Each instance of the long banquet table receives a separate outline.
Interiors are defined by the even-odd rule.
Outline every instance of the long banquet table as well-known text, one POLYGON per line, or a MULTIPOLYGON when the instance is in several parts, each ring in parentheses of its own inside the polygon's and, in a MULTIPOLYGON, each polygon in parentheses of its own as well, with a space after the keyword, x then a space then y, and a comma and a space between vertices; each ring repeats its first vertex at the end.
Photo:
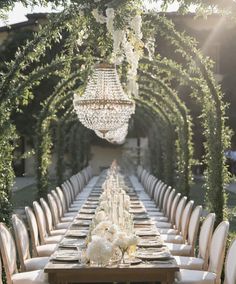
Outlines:
POLYGON ((168 249, 164 245, 156 228, 154 223, 148 215, 142 201, 144 194, 142 186, 134 176, 130 177, 126 179, 126 184, 131 201, 130 212, 134 214, 134 226, 136 234, 140 237, 140 243, 137 248, 136 255, 140 262, 131 262, 128 264, 114 264, 104 267, 95 266, 88 264, 80 263, 78 258, 79 250, 84 248, 89 225, 94 215, 98 200, 102 190, 101 186, 104 180, 104 174, 99 177, 94 178, 84 190, 81 197, 84 202, 74 220, 46 266, 44 270, 48 275, 48 280, 50 284, 87 283, 129 282, 137 282, 144 283, 151 282, 174 283, 175 274, 179 269, 175 261, 172 257, 148 258, 146 252, 153 253, 164 252, 168 249))

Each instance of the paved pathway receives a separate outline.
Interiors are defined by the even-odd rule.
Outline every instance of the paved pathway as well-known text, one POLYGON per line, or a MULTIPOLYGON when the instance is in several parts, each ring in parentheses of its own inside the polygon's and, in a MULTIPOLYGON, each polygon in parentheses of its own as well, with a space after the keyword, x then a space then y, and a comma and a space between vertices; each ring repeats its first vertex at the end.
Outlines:
POLYGON ((16 177, 15 180, 15 182, 13 186, 13 192, 16 191, 20 190, 31 185, 35 184, 36 182, 36 181, 35 177, 16 177))

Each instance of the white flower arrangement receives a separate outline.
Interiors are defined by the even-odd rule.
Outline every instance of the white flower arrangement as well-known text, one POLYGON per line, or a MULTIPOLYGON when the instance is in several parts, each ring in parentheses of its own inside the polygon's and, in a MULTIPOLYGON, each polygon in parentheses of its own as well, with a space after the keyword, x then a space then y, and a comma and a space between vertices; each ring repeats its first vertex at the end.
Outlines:
POLYGON ((107 218, 107 217, 106 213, 102 210, 98 212, 97 212, 94 218, 95 223, 98 224, 101 222, 106 220, 107 218))
POLYGON ((94 235, 96 236, 92 236, 92 240, 88 245, 86 252, 87 258, 91 261, 89 262, 93 262, 99 265, 106 265, 109 261, 111 258, 113 254, 113 248, 112 243, 107 240, 106 238, 100 236, 94 235))
POLYGON ((129 235, 124 232, 120 232, 116 234, 116 237, 113 243, 113 245, 118 247, 122 250, 127 250, 130 246, 134 245, 137 245, 138 241, 138 239, 136 235, 129 235))

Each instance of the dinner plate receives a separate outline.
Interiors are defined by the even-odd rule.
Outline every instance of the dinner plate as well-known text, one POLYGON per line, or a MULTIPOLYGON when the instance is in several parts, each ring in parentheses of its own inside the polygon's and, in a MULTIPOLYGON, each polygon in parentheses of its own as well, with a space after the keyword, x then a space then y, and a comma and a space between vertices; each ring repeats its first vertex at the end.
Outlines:
POLYGON ((138 205, 132 205, 131 203, 130 208, 133 209, 143 209, 145 208, 141 205, 137 204, 138 205))
POLYGON ((75 257, 69 256, 55 256, 54 258, 54 256, 50 259, 54 261, 69 262, 78 262, 79 260, 79 256, 73 256, 75 257))
POLYGON ((143 208, 139 209, 131 209, 130 208, 129 213, 134 214, 146 214, 146 210, 143 208))
POLYGON ((158 248, 163 247, 163 243, 161 242, 155 241, 157 242, 149 242, 142 241, 141 243, 140 241, 137 245, 138 247, 147 248, 158 248))
POLYGON ((94 214, 81 214, 79 213, 76 217, 76 219, 87 220, 92 220, 94 216, 94 214))
POLYGON ((149 220, 149 218, 147 214, 135 214, 134 216, 134 220, 149 220))
POLYGON ((85 205, 80 209, 87 209, 85 210, 90 209, 96 209, 97 207, 97 205, 85 205))
POLYGON ((79 214, 94 214, 95 213, 95 209, 93 209, 81 208, 81 211, 80 209, 79 214))
POLYGON ((136 219, 136 221, 134 217, 134 225, 152 225, 155 223, 149 219, 147 220, 142 220, 136 219))
POLYGON ((88 199, 86 200, 91 201, 97 201, 98 203, 98 197, 88 197, 88 199))
POLYGON ((136 257, 142 260, 169 260, 171 258, 171 254, 168 252, 154 252, 145 251, 141 252, 137 252, 136 254, 136 257))
POLYGON ((90 226, 91 222, 90 220, 85 220, 77 218, 78 219, 74 221, 73 224, 73 225, 80 226, 87 226, 85 227, 90 226))
POLYGON ((142 260, 138 258, 134 257, 136 258, 131 258, 131 259, 127 257, 127 259, 125 256, 124 262, 125 260, 125 264, 136 265, 142 262, 142 260))
POLYGON ((144 236, 152 236, 156 237, 154 236, 159 236, 159 233, 155 231, 149 231, 139 230, 135 230, 135 234, 138 236, 142 237, 142 236, 146 237, 144 236))
POLYGON ((83 238, 87 237, 88 231, 86 230, 87 231, 75 230, 71 230, 67 232, 66 236, 69 237, 74 237, 83 238))
POLYGON ((61 243, 59 243, 59 247, 64 248, 75 248, 80 247, 82 248, 86 246, 85 241, 81 239, 76 238, 72 239, 71 238, 67 239, 63 239, 61 243))

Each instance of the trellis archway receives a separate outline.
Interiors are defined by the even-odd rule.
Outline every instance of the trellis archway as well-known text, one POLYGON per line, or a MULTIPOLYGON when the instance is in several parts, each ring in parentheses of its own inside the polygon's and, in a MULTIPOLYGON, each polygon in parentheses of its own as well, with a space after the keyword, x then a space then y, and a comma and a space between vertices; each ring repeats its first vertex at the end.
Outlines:
MULTIPOLYGON (((74 89, 73 85, 69 84, 71 76, 76 78, 75 69, 81 69, 85 70, 84 74, 77 73, 81 82, 85 82, 91 66, 100 58, 106 58, 112 51, 112 43, 111 36, 107 33, 105 25, 97 25, 92 13, 81 15, 79 8, 74 5, 55 16, 51 16, 47 25, 41 29, 31 42, 29 42, 17 53, 15 62, 8 63, 8 71, 1 79, 0 90, 1 94, 0 101, 0 128, 1 132, 0 139, 1 153, 4 158, 0 162, 0 181, 1 203, 6 205, 10 197, 10 190, 13 179, 13 173, 11 165, 13 149, 11 143, 13 137, 14 129, 10 117, 11 110, 29 101, 34 86, 40 84, 42 79, 56 76, 58 82, 65 82, 65 88, 61 93, 63 97, 69 89, 74 89), (44 55, 46 51, 51 49, 56 42, 60 43, 62 47, 60 53, 47 64, 43 63, 44 55), (84 45, 78 45, 78 32, 82 32, 79 38, 83 43, 84 37, 83 31, 88 34, 88 28, 90 32, 84 45), (30 67, 32 69, 30 75, 26 72, 30 67), (62 33, 67 34, 63 39, 62 33), (80 49, 84 51, 79 53, 80 49)), ((183 143, 179 150, 185 162, 184 176, 189 179, 190 163, 186 162, 191 160, 191 123, 186 110, 171 79, 175 78, 181 85, 189 85, 192 91, 192 96, 202 105, 203 115, 204 133, 206 140, 206 155, 205 160, 207 167, 206 184, 208 188, 208 205, 210 210, 214 210, 217 214, 217 223, 225 217, 225 197, 224 186, 227 180, 226 169, 224 165, 223 151, 227 146, 229 136, 224 121, 224 107, 219 87, 214 83, 213 76, 209 69, 211 64, 201 55, 192 39, 176 31, 172 23, 164 17, 149 14, 143 16, 143 20, 151 20, 155 28, 153 32, 155 37, 162 36, 174 47, 184 60, 184 64, 163 58, 157 53, 152 61, 144 57, 140 65, 140 74, 151 87, 142 87, 144 99, 140 97, 136 99, 139 105, 144 105, 145 109, 161 115, 172 130, 168 133, 174 135, 176 124, 165 113, 160 102, 155 99, 156 93, 149 89, 156 87, 172 95, 168 102, 174 109, 169 108, 169 113, 179 114, 179 119, 183 121, 183 129, 178 129, 179 137, 183 136, 183 143), (182 151, 186 144, 186 151, 182 151)), ((54 110, 50 114, 46 111, 41 123, 50 121, 54 114, 54 110)), ((174 176, 173 169, 171 173, 166 173, 166 179, 171 183, 174 176)), ((44 149, 41 157, 50 149, 50 142, 44 149)), ((125 62, 119 70, 126 72, 127 62, 125 62)), ((174 136, 165 137, 165 141, 174 140, 174 136)), ((47 162, 44 168, 39 167, 40 173, 48 167, 47 162)), ((55 95, 59 86, 55 85, 55 95)), ((46 132, 43 137, 47 137, 46 132)), ((164 104, 167 105, 167 99, 164 104)), ((165 161, 168 162, 168 156, 165 161)))

